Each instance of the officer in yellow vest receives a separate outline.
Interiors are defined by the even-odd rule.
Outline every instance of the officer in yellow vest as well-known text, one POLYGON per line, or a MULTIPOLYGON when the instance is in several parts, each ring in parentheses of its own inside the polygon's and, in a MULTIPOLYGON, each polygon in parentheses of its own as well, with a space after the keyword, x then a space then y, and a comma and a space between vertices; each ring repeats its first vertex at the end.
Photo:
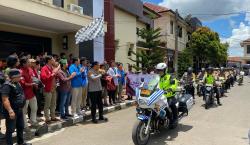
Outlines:
MULTIPOLYGON (((205 79, 205 84, 214 85, 215 85, 215 77, 213 75, 213 68, 212 67, 208 67, 207 72, 208 73, 205 79)), ((220 99, 218 94, 217 96, 216 94, 217 102, 217 103, 219 106, 223 105, 220 103, 220 99)), ((214 87, 214 89, 214 90, 216 93, 217 94, 216 90, 217 91, 216 87, 214 87)))
POLYGON ((169 106, 171 109, 173 116, 172 121, 171 119, 171 124, 179 123, 178 122, 178 110, 176 106, 177 101, 175 97, 177 88, 178 86, 178 82, 174 77, 167 73, 167 67, 166 63, 159 63, 158 65, 157 63, 156 69, 158 73, 160 76, 159 88, 162 90, 166 91, 166 93, 164 95, 168 101, 169 106))

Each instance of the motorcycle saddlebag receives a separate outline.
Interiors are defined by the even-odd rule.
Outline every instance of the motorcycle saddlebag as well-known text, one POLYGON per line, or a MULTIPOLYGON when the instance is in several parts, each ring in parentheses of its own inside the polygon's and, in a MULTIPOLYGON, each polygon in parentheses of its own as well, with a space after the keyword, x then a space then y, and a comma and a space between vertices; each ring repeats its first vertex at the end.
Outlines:
POLYGON ((179 103, 179 107, 178 105, 179 112, 183 112, 187 111, 191 109, 194 103, 194 101, 192 95, 186 94, 182 96, 181 96, 178 101, 179 103))

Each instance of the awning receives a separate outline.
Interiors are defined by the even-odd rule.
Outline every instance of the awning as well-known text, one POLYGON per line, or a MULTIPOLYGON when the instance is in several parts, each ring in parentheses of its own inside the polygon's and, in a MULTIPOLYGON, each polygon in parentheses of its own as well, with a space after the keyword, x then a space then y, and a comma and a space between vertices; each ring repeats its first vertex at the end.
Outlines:
POLYGON ((0 23, 4 23, 17 25, 29 27, 44 30, 60 33, 75 32, 81 28, 82 26, 86 26, 94 20, 91 17, 71 12, 62 8, 57 7, 52 5, 46 4, 40 2, 29 0, 0 0, 0 23))

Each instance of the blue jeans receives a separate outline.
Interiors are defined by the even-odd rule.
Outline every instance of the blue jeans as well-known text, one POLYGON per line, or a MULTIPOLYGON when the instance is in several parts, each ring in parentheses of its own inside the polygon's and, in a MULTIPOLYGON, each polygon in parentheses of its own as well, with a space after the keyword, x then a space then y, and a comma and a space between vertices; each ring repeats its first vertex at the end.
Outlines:
POLYGON ((65 117, 66 114, 69 115, 69 110, 68 109, 71 97, 71 96, 70 92, 65 92, 61 91, 60 94, 60 107, 59 105, 60 113, 61 117, 65 117))

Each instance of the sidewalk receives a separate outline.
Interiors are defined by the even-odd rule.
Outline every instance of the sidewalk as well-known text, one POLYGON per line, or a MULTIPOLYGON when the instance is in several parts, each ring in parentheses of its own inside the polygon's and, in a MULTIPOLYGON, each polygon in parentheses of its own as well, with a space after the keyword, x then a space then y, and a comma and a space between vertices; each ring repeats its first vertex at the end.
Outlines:
MULTIPOLYGON (((50 133, 63 128, 75 125, 75 124, 83 122, 88 121, 91 119, 91 113, 90 111, 86 111, 84 116, 80 116, 80 117, 75 119, 71 118, 67 120, 63 120, 58 122, 52 123, 47 125, 47 124, 43 122, 39 123, 41 125, 40 127, 36 129, 32 128, 30 132, 24 133, 24 136, 25 140, 30 140, 36 137, 39 137, 47 133, 50 133)), ((120 103, 114 106, 106 107, 104 109, 104 114, 105 114, 123 109, 133 106, 133 105, 135 101, 133 100, 127 100, 123 103, 120 103)), ((0 144, 3 145, 4 145, 4 140, 1 140, 0 138, 0 144)), ((1 122, 2 127, 3 127, 5 123, 2 119, 2 124, 1 122)), ((14 133, 14 140, 16 140, 16 133, 14 133)), ((5 132, 5 128, 1 128, 3 129, 2 132, 5 132)))

